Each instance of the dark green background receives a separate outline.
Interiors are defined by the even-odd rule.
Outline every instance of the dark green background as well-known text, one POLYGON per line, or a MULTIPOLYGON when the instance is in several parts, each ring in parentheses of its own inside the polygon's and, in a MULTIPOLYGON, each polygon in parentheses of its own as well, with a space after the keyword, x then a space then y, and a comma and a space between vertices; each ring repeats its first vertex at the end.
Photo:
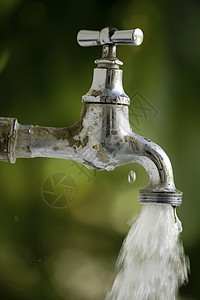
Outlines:
MULTIPOLYGON (((78 120, 82 104, 81 96, 87 92, 91 84, 94 65, 93 61, 101 55, 101 47, 81 48, 76 41, 77 32, 81 29, 100 29, 109 25, 119 29, 142 28, 145 36, 144 43, 139 47, 118 47, 118 58, 124 62, 124 89, 129 96, 138 91, 158 112, 156 116, 149 115, 140 119, 139 127, 136 132, 153 140, 165 149, 171 160, 174 169, 176 186, 184 192, 183 206, 177 211, 184 228, 182 236, 186 252, 190 256, 191 266, 191 274, 189 284, 181 289, 180 299, 199 299, 200 265, 199 169, 200 163, 199 153, 200 141, 199 101, 200 75, 200 1, 130 1, 99 1, 95 0, 77 1, 44 1, 0 0, 0 116, 16 117, 21 124, 34 124, 50 126, 69 126, 78 120)), ((99 300, 104 299, 106 291, 110 289, 114 278, 114 265, 122 242, 129 228, 127 222, 135 213, 139 213, 141 206, 137 201, 137 190, 145 186, 147 180, 145 171, 138 165, 123 166, 111 172, 93 172, 84 168, 85 176, 79 165, 64 160, 37 158, 17 160, 16 165, 0 162, 0 299, 40 299, 99 300), (42 184, 49 175, 60 172, 68 174, 74 179, 77 187, 77 196, 67 208, 59 209, 51 207, 44 202, 41 194, 42 184), (132 185, 127 183, 127 175, 132 168, 137 174, 137 181, 132 185)))

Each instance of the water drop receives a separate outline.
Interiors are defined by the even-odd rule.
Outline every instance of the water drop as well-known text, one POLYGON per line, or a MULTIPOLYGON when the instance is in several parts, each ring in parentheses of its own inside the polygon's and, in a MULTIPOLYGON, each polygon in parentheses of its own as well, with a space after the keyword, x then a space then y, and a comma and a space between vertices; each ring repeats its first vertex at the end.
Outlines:
POLYGON ((136 178, 136 173, 132 170, 131 170, 128 175, 128 182, 133 184, 135 182, 136 178))
POLYGON ((115 166, 111 165, 109 165, 104 168, 108 171, 113 171, 115 168, 115 166))

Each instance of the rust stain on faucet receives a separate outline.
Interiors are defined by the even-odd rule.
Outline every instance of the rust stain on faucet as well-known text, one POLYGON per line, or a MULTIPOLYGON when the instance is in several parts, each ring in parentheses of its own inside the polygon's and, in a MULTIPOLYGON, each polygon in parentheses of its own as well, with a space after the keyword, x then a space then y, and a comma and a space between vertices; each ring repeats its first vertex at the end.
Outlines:
POLYGON ((102 147, 103 148, 101 148, 97 151, 96 156, 98 159, 100 161, 104 163, 109 163, 110 160, 108 155, 106 149, 102 147))
POLYGON ((128 142, 131 147, 132 147, 134 151, 140 151, 142 149, 142 145, 139 140, 132 136, 124 136, 125 143, 126 142, 128 142))

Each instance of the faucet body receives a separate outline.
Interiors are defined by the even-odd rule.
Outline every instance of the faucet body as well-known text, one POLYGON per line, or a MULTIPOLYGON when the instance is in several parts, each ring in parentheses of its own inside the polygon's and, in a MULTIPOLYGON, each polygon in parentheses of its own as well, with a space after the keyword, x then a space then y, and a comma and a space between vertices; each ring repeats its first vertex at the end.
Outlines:
POLYGON ((57 128, 27 125, 22 125, 18 123, 16 119, 4 118, 0 118, 0 125, 4 124, 4 135, 0 155, 0 159, 5 161, 10 160, 13 164, 17 158, 23 158, 46 157, 67 159, 76 161, 84 165, 90 169, 105 170, 112 171, 115 167, 132 163, 139 163, 144 167, 148 174, 148 186, 139 193, 139 200, 143 203, 151 201, 153 202, 162 203, 168 198, 168 203, 175 206, 180 204, 181 200, 181 193, 175 189, 173 178, 173 173, 170 161, 164 151, 157 145, 148 139, 133 133, 129 123, 128 106, 124 105, 88 103, 84 103, 81 114, 81 119, 72 126, 64 128, 57 128))
POLYGON ((148 173, 148 183, 147 187, 139 191, 139 200, 142 204, 148 202, 169 204, 176 206, 181 204, 182 192, 176 190, 174 183, 172 167, 169 159, 165 152, 157 145, 148 139, 133 133, 129 121, 128 105, 130 100, 123 90, 122 81, 122 71, 118 68, 122 63, 115 57, 116 47, 104 45, 102 58, 96 61, 98 67, 94 71, 93 83, 88 93, 82 97, 83 105, 80 120, 72 126, 64 128, 57 128, 27 125, 20 125, 15 118, 0 118, 0 160, 5 161, 10 160, 13 164, 17 158, 49 157, 67 159, 79 162, 90 169, 105 170, 112 171, 115 167, 136 162, 142 165, 148 173))

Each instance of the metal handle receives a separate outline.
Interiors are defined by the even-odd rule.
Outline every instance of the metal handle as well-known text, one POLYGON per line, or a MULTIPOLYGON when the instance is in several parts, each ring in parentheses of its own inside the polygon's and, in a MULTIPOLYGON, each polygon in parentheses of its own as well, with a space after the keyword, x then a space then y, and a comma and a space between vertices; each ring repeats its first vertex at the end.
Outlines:
POLYGON ((138 28, 129 30, 118 30, 114 28, 107 27, 99 31, 82 30, 78 32, 77 39, 79 45, 84 47, 102 45, 133 45, 137 46, 141 44, 143 40, 143 34, 142 30, 138 28))

